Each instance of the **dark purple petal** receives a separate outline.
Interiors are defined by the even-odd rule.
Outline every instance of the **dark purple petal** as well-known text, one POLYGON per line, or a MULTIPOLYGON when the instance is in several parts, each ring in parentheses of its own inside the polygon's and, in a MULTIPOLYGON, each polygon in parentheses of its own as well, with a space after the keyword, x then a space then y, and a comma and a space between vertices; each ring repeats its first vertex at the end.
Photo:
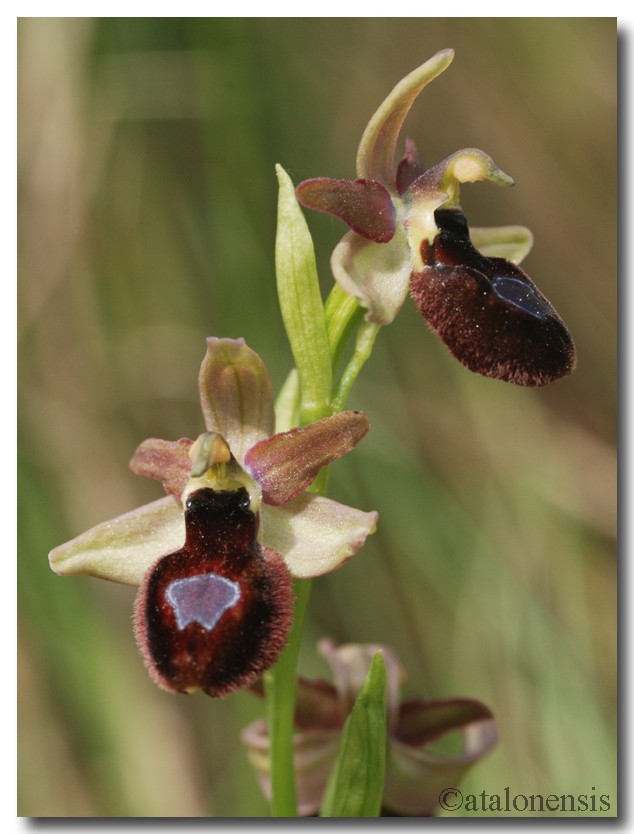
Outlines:
POLYGON ((525 386, 541 386, 569 374, 575 366, 575 349, 571 335, 555 309, 519 267, 503 259, 482 256, 471 244, 466 219, 461 211, 454 209, 438 209, 434 215, 440 231, 431 245, 423 241, 421 254, 425 267, 411 276, 411 293, 422 314, 453 355, 469 369, 480 374, 525 386))
POLYGON ((188 495, 185 508, 186 542, 182 549, 159 559, 150 570, 140 588, 135 607, 135 631, 138 645, 152 679, 161 687, 171 692, 190 692, 200 689, 212 696, 222 696, 253 683, 277 658, 285 644, 292 617, 292 582, 282 557, 276 552, 257 543, 259 518, 250 508, 247 490, 217 491, 205 488, 188 495))
POLYGON ((453 730, 461 728, 476 721, 489 720, 493 718, 492 712, 483 704, 475 700, 463 698, 455 698, 429 701, 413 700, 402 703, 399 712, 398 721, 393 731, 394 738, 413 746, 422 746, 453 730))
POLYGON ((354 231, 364 237, 377 243, 388 243, 395 233, 395 210, 389 193, 385 187, 376 181, 359 179, 353 181, 323 178, 305 180, 296 187, 297 199, 304 207, 327 213, 344 221, 354 231))
POLYGON ((420 176, 423 170, 420 161, 419 155, 415 144, 411 138, 406 137, 405 142, 405 153, 398 165, 396 175, 396 184, 398 193, 402 196, 413 182, 420 176))

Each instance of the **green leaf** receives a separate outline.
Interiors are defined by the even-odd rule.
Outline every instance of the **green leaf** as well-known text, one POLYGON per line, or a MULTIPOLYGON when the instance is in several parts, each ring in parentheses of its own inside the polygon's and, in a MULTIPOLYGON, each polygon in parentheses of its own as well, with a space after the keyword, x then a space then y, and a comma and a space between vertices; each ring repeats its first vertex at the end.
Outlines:
POLYGON ((380 817, 385 770, 387 722, 386 707, 386 690, 387 680, 385 663, 381 652, 376 652, 366 679, 345 724, 338 758, 329 779, 321 809, 321 817, 380 817))
POLYGON ((279 188, 278 215, 276 245, 276 269, 278 294, 282 316, 294 359, 299 375, 301 395, 300 418, 304 425, 329 414, 332 381, 331 358, 323 305, 320 292, 313 243, 305 219, 296 199, 294 186, 290 178, 281 166, 276 165, 279 188))

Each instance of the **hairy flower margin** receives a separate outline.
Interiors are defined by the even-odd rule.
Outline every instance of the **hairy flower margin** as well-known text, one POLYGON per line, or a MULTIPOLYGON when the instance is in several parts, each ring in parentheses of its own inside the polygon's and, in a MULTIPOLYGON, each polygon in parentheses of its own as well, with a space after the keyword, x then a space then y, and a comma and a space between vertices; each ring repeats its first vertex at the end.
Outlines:
MULTIPOLYGON (((382 805, 385 811, 400 816, 430 816, 437 806, 441 789, 456 786, 472 766, 491 750, 497 740, 497 727, 491 711, 483 704, 473 699, 455 698, 424 701, 419 699, 400 701, 400 690, 405 678, 405 670, 396 654, 389 647, 378 644, 347 644, 336 647, 330 639, 319 641, 318 649, 331 667, 335 683, 299 678, 297 704, 295 716, 294 757, 300 815, 307 816, 316 814, 320 807, 330 772, 337 757, 343 725, 362 686, 376 652, 383 653, 387 674, 387 704, 388 738, 385 783, 382 805), (454 733, 458 734, 461 750, 452 753, 442 752, 438 746, 442 739, 454 733)), ((270 749, 267 723, 261 719, 244 728, 241 737, 258 777, 263 793, 270 799, 270 749)))
POLYGON ((349 410, 298 429, 276 434, 271 381, 263 361, 241 340, 209 338, 199 377, 199 393, 206 430, 195 442, 186 438, 174 442, 152 438, 141 443, 129 464, 133 472, 161 481, 167 496, 95 527, 49 553, 50 566, 61 575, 86 574, 140 587, 135 608, 135 631, 140 650, 154 682, 171 691, 192 691, 200 688, 211 695, 223 695, 250 684, 279 656, 291 623, 292 600, 291 577, 310 578, 335 570, 356 553, 376 527, 378 514, 354 509, 327 498, 304 492, 322 468, 352 449, 370 429, 366 415, 349 410), (196 668, 182 658, 203 652, 196 668))
POLYGON ((399 82, 375 113, 365 129, 357 153, 357 180, 314 178, 300 183, 295 191, 301 205, 341 218, 351 229, 336 247, 331 258, 331 269, 338 284, 367 310, 366 321, 385 326, 395 319, 409 291, 422 314, 453 355, 469 369, 483 375, 526 386, 542 386, 571 372, 576 364, 573 340, 560 316, 519 265, 532 246, 532 235, 526 227, 514 226, 470 230, 460 206, 459 184, 486 180, 503 186, 514 183, 485 152, 472 148, 460 150, 426 171, 422 169, 415 143, 407 137, 404 157, 395 165, 395 150, 402 125, 418 93, 449 66, 455 54, 451 49, 442 50, 399 82))

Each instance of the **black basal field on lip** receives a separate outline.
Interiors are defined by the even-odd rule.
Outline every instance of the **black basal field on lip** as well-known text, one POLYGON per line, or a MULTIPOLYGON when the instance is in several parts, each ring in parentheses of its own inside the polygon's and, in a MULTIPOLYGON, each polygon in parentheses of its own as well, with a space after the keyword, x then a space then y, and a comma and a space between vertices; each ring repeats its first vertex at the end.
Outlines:
POLYGON ((190 494, 185 503, 186 542, 183 549, 158 560, 148 573, 139 591, 135 611, 135 627, 138 644, 152 678, 168 691, 189 692, 200 689, 212 696, 222 696, 251 683, 274 662, 285 644, 292 617, 292 581, 282 557, 274 551, 257 544, 259 517, 251 508, 247 490, 220 491, 204 488, 190 494))
POLYGON ((411 295, 430 326, 445 343, 451 353, 469 369, 483 375, 526 386, 541 386, 570 373, 575 365, 575 350, 571 335, 559 315, 522 269, 502 258, 484 256, 471 244, 466 216, 458 209, 439 209, 434 214, 439 233, 431 244, 424 240, 420 250, 425 267, 411 276, 411 295))

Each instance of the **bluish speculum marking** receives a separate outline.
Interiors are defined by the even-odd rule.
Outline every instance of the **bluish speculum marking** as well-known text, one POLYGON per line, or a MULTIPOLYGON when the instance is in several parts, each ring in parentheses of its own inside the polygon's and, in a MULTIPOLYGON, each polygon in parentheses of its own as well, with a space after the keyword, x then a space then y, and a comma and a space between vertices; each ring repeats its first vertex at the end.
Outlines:
POLYGON ((191 623, 200 623, 208 632, 212 630, 226 610, 235 605, 240 597, 240 586, 232 581, 213 573, 207 573, 193 576, 173 581, 166 590, 166 597, 173 609, 176 617, 178 628, 182 630, 191 623))
POLYGON ((500 298, 521 310, 538 318, 543 318, 549 315, 550 311, 544 303, 530 286, 519 279, 507 276, 498 276, 493 279, 492 286, 495 292, 500 298))

